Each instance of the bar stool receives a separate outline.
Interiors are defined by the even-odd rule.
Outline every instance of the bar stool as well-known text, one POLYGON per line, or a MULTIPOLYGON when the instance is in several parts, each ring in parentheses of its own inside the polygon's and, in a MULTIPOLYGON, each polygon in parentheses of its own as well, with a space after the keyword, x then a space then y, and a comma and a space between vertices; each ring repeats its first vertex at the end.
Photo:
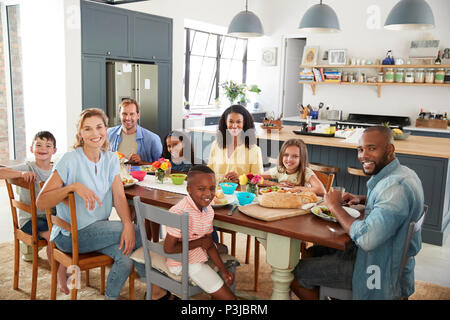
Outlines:
MULTIPOLYGON (((361 168, 349 167, 347 167, 347 172, 351 175, 363 177, 368 177, 361 168)), ((360 179, 358 179, 357 186, 357 190, 359 190, 360 186, 360 179)), ((351 188, 353 183, 353 178, 350 187, 351 188)))
POLYGON ((313 170, 315 171, 322 172, 328 174, 334 174, 335 177, 334 180, 336 184, 337 185, 338 185, 337 180, 337 174, 340 170, 340 168, 338 167, 331 166, 313 162, 309 162, 308 167, 313 170))

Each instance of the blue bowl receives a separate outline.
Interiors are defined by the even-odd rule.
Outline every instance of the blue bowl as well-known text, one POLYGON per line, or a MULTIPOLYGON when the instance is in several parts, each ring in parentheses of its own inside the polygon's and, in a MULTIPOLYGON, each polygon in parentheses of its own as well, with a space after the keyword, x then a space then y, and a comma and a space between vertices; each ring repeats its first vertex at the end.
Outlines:
POLYGON ((231 195, 233 194, 236 189, 238 185, 237 183, 225 182, 219 184, 224 194, 231 195))
POLYGON ((257 196, 253 193, 247 192, 239 192, 235 194, 237 195, 236 196, 238 200, 240 206, 246 205, 252 203, 254 199, 257 196))

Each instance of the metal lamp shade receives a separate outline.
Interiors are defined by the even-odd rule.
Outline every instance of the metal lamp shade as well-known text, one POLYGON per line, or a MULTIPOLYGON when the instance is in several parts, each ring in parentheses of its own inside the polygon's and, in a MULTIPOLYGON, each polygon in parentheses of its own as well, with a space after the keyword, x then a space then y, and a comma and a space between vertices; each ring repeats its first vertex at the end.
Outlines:
POLYGON ((232 20, 229 26, 228 30, 228 34, 239 37, 256 37, 263 36, 264 34, 263 28, 260 20, 253 12, 249 11, 242 11, 236 15, 232 20))
POLYGON ((423 0, 402 0, 394 6, 387 17, 384 28, 392 30, 419 30, 432 29, 435 25, 433 13, 429 5, 423 0))
POLYGON ((340 30, 339 22, 336 14, 333 9, 329 6, 325 4, 317 4, 308 9, 304 15, 300 23, 299 27, 302 31, 314 33, 328 33, 339 32, 340 30))

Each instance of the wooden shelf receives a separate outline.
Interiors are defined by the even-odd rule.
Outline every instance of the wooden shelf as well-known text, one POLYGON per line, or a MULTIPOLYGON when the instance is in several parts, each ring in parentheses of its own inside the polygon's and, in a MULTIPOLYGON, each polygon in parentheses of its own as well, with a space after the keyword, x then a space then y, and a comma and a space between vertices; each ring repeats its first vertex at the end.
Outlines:
POLYGON ((318 85, 358 85, 373 86, 377 86, 377 93, 378 97, 381 97, 381 86, 411 86, 442 87, 450 87, 450 84, 422 83, 404 83, 406 82, 400 83, 388 83, 382 82, 384 83, 362 82, 330 82, 302 81, 298 81, 299 84, 309 84, 311 87, 314 96, 315 94, 317 84, 318 85))
POLYGON ((359 69, 366 68, 374 68, 378 69, 389 68, 425 68, 423 69, 430 68, 450 68, 450 65, 440 64, 442 65, 435 65, 411 64, 407 64, 405 65, 318 65, 310 66, 300 65, 300 68, 331 68, 335 69, 344 68, 355 68, 359 69))

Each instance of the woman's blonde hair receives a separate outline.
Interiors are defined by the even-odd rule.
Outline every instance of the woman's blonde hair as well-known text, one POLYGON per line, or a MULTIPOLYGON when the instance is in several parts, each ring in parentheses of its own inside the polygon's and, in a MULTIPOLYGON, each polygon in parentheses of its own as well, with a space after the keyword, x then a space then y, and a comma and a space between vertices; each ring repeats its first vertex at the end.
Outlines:
POLYGON ((286 168, 283 163, 283 157, 285 152, 288 147, 292 146, 296 146, 299 148, 300 156, 300 160, 297 172, 299 178, 298 180, 302 187, 305 183, 305 171, 308 164, 308 153, 306 145, 303 140, 299 139, 291 139, 284 142, 279 153, 278 162, 278 173, 286 173, 286 168))
MULTIPOLYGON (((84 142, 81 136, 81 130, 84 122, 87 118, 94 117, 98 117, 102 119, 105 126, 106 128, 108 123, 108 118, 104 112, 103 110, 96 108, 88 108, 90 109, 85 109, 80 115, 77 124, 77 130, 75 144, 74 142, 73 148, 75 149, 84 145, 84 142)), ((109 143, 107 139, 106 139, 104 144, 102 146, 100 150, 105 151, 109 150, 109 143)))

